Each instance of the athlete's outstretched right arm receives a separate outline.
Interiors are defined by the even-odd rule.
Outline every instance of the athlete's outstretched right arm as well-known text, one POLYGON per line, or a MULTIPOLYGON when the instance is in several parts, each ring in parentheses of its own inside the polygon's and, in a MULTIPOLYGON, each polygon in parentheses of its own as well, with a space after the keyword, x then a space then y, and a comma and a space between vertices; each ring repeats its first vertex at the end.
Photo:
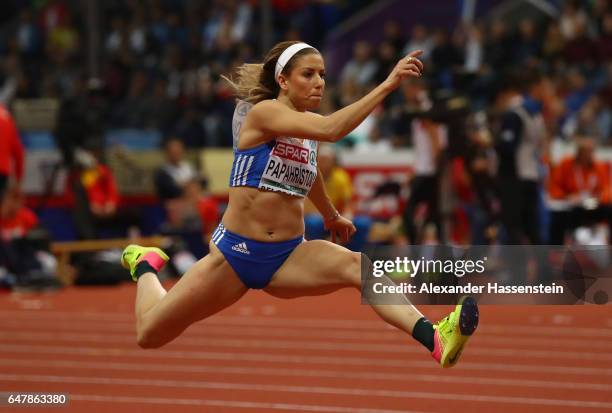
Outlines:
POLYGON ((249 140, 251 144, 262 143, 277 136, 288 136, 311 139, 320 141, 335 142, 341 139, 360 124, 382 101, 386 96, 398 87, 403 79, 410 76, 419 77, 423 68, 422 64, 417 58, 423 51, 416 51, 409 54, 398 62, 386 80, 362 98, 350 105, 327 116, 322 116, 308 112, 300 112, 292 110, 278 101, 268 100, 256 104, 250 112, 248 121, 252 122, 249 129, 258 131, 257 136, 251 136, 249 140))

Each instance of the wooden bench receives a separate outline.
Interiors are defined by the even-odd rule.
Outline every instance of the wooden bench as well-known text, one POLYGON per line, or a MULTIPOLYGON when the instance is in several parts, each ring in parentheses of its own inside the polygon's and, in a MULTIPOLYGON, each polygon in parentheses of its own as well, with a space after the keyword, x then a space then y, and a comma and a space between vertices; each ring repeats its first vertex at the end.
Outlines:
POLYGON ((75 270, 70 265, 71 253, 94 252, 115 249, 122 249, 131 244, 136 244, 157 247, 161 247, 165 242, 166 238, 162 236, 152 236, 150 237, 143 237, 132 239, 124 238, 116 239, 86 240, 62 242, 55 242, 51 243, 51 252, 58 257, 58 279, 65 285, 70 285, 74 282, 75 276, 75 270))

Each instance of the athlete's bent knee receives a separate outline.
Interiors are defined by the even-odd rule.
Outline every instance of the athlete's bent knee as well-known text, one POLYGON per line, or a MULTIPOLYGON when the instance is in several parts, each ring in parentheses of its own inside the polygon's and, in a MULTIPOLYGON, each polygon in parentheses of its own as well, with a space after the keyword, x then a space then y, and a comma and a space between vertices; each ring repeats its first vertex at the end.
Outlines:
POLYGON ((150 349, 159 348, 155 346, 154 346, 152 341, 149 335, 138 333, 137 334, 137 344, 140 348, 145 349, 150 349))
POLYGON ((137 331, 137 343, 140 348, 145 349, 152 349, 161 347, 161 343, 157 343, 155 339, 154 335, 149 332, 143 331, 137 331))
POLYGON ((351 286, 359 288, 361 284, 361 253, 355 252, 347 252, 346 262, 342 266, 342 278, 344 282, 351 286))
POLYGON ((153 349, 158 348, 164 345, 167 340, 163 340, 160 334, 148 323, 141 322, 137 326, 137 342, 138 346, 144 349, 153 349))

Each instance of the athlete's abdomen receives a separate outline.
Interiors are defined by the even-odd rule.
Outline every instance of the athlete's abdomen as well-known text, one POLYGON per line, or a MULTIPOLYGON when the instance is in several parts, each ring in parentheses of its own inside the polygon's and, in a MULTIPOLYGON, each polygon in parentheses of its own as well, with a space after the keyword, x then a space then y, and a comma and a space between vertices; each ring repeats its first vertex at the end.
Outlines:
POLYGON ((224 225, 231 231, 249 238, 261 241, 281 241, 296 238, 304 233, 303 205, 304 198, 289 195, 277 192, 268 191, 247 187, 235 187, 229 189, 229 204, 223 218, 224 225))

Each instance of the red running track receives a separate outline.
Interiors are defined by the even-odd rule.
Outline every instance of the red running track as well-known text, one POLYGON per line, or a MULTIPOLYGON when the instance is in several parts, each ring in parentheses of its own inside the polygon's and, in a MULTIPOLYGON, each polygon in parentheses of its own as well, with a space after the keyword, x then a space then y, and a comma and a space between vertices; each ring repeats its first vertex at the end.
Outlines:
MULTIPOLYGON (((0 391, 59 392, 70 393, 70 406, 52 410, 91 413, 113 412, 325 412, 350 413, 441 412, 612 412, 612 313, 609 306, 544 307, 526 306, 482 306, 480 326, 456 368, 445 370, 438 367, 423 347, 402 333, 383 324, 369 307, 360 304, 358 293, 346 289, 328 296, 288 300, 277 299, 260 292, 252 292, 231 308, 191 327, 183 336, 160 350, 141 350, 135 345, 133 309, 135 285, 104 288, 69 288, 56 293, 34 295, 0 294, 0 391)), ((422 311, 433 321, 449 311, 449 307, 422 307, 422 311)), ((50 411, 46 409, 0 407, 0 411, 50 411)))

